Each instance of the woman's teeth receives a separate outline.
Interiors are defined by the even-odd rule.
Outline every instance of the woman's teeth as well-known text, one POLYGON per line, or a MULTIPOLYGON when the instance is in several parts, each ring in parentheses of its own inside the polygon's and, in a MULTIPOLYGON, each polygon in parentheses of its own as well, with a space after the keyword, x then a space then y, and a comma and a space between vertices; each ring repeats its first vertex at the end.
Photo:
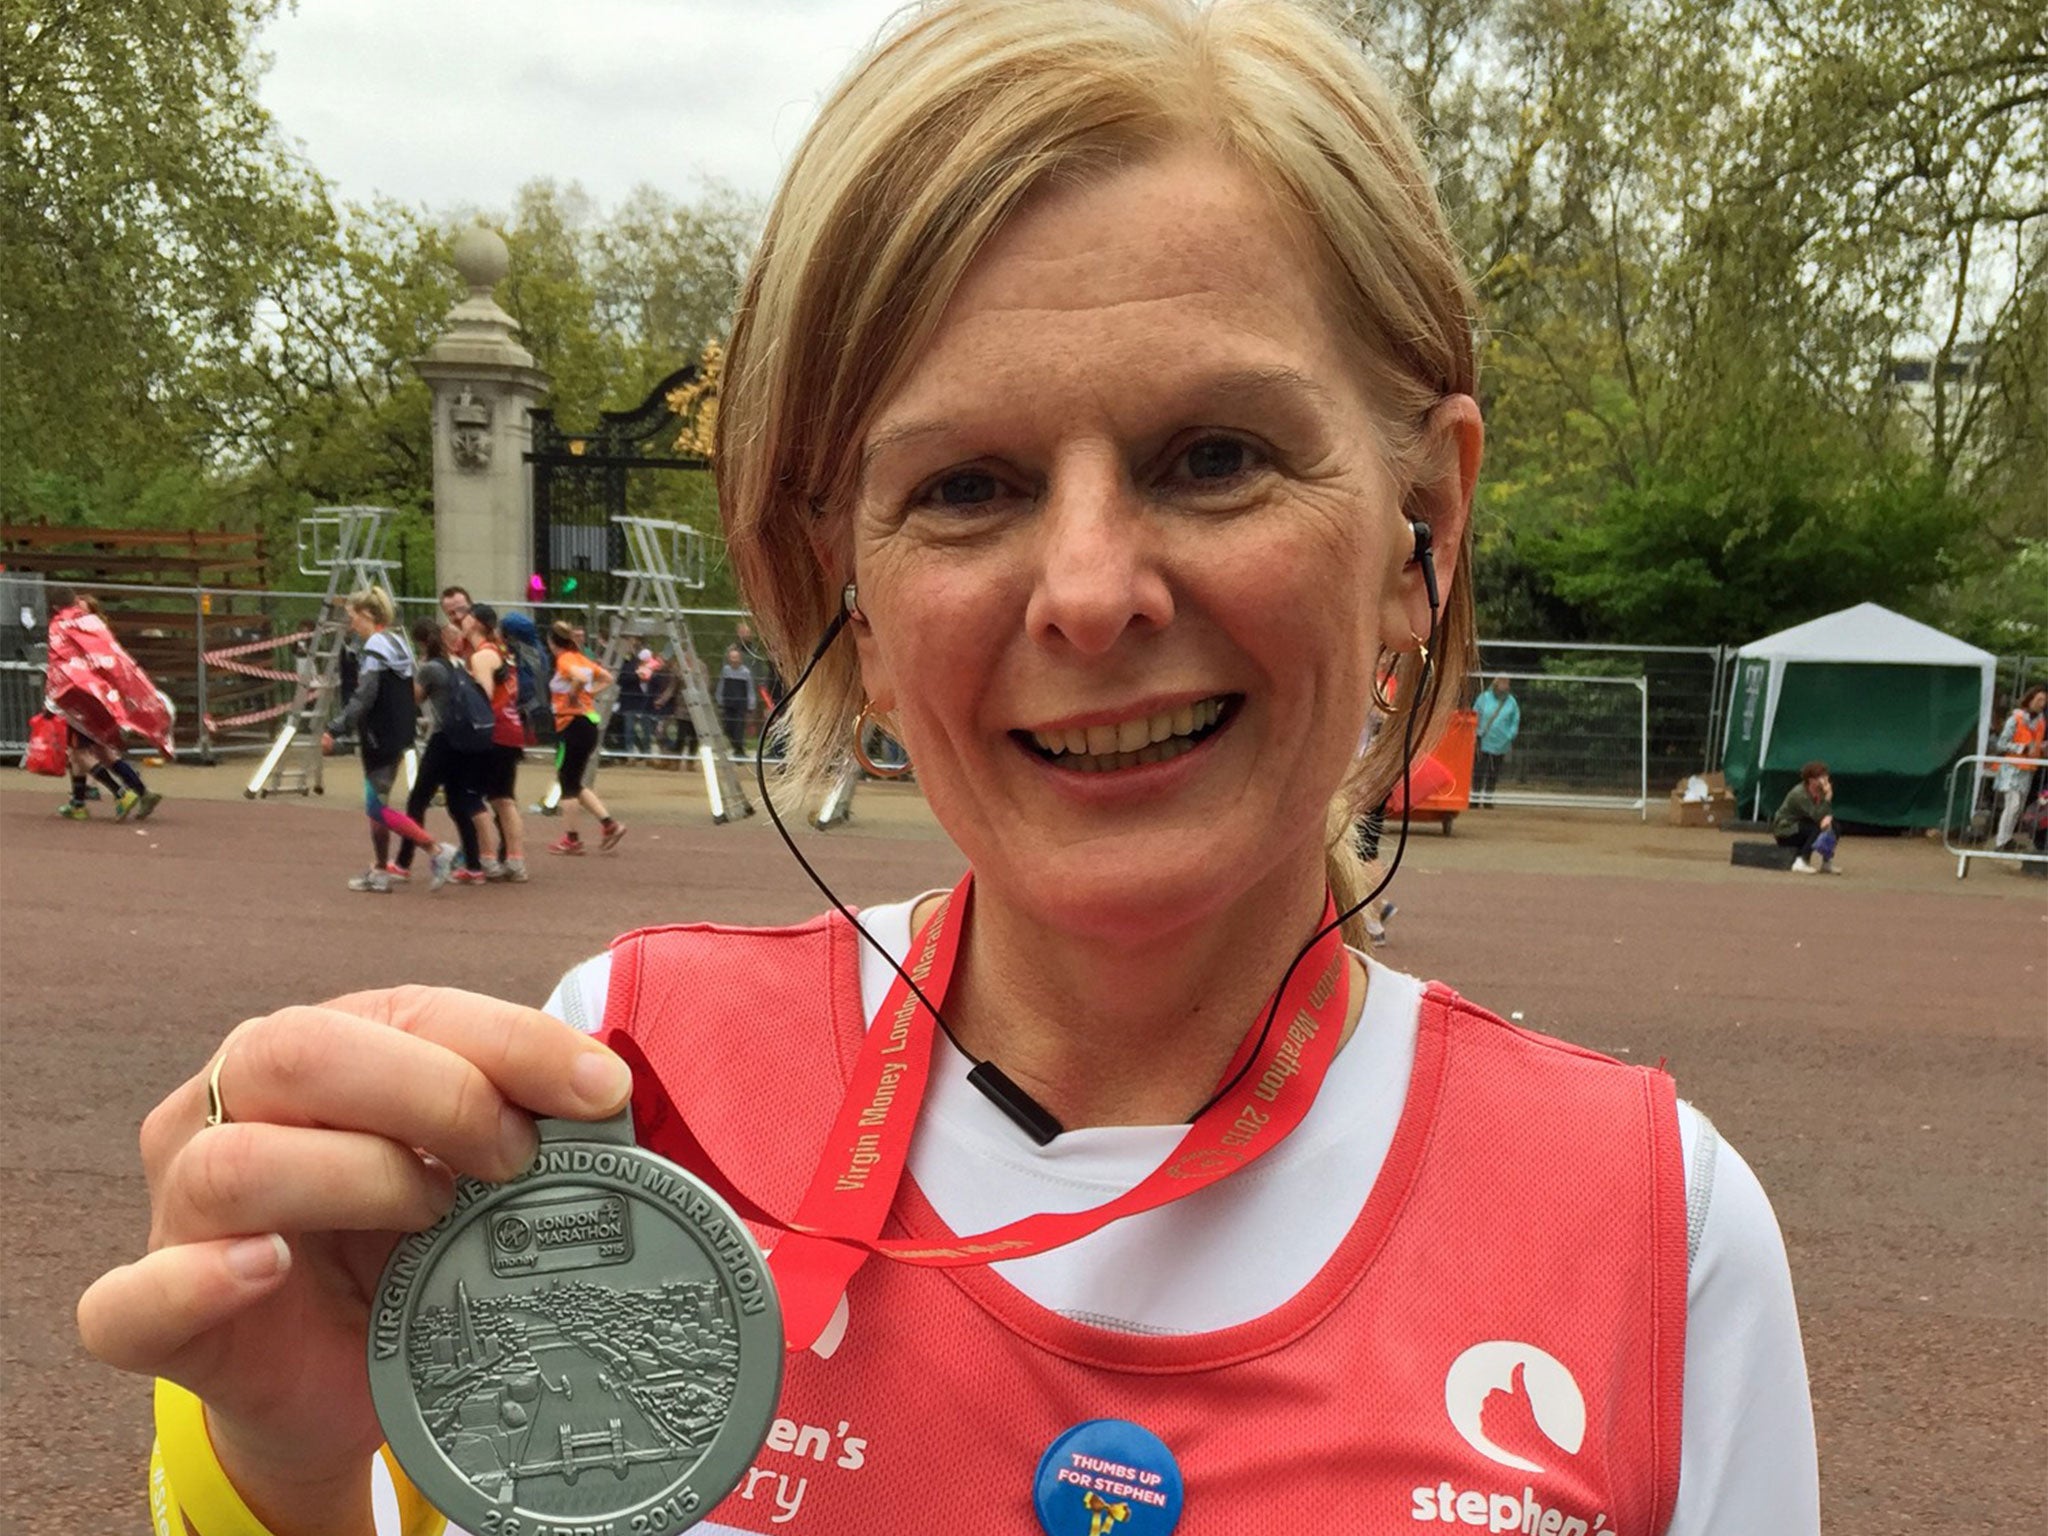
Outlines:
POLYGON ((1227 700, 1219 696, 1180 706, 1176 709, 1111 725, 1028 733, 1031 743, 1065 770, 1087 773, 1108 771, 1168 760, 1192 749, 1222 716, 1227 700))

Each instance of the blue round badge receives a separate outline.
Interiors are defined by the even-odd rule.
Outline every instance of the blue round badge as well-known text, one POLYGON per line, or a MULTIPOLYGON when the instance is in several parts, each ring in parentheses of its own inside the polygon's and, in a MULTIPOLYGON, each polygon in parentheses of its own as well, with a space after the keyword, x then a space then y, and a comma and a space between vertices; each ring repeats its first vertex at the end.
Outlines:
POLYGON ((1138 1424, 1119 1419, 1098 1419, 1079 1424, 1062 1433, 1044 1452, 1035 1475, 1033 1501, 1046 1536, 1167 1536, 1177 1525, 1184 1498, 1182 1477, 1172 1453, 1160 1438, 1138 1424))

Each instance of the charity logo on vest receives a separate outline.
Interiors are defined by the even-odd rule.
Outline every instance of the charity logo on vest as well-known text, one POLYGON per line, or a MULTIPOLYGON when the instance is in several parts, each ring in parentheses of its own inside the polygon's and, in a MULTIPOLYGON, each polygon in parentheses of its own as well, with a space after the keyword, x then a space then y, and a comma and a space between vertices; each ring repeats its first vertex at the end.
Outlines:
POLYGON ((1045 1536, 1167 1536, 1177 1525, 1185 1493, 1177 1462, 1165 1443, 1144 1427, 1126 1420, 1098 1419, 1078 1424, 1058 1436, 1042 1455, 1034 1479, 1034 1505, 1045 1536))
MULTIPOLYGON (((1587 1429, 1584 1397, 1569 1370, 1551 1354, 1526 1342, 1492 1339, 1469 1347, 1452 1363, 1445 1380, 1445 1409, 1453 1429, 1474 1450, 1492 1462, 1527 1473, 1542 1474, 1579 1453, 1587 1429)), ((1461 1487, 1447 1480, 1412 1490, 1411 1520, 1531 1536, 1620 1536, 1603 1511, 1584 1514, 1545 1504, 1535 1485, 1526 1482, 1519 1490, 1461 1487)))

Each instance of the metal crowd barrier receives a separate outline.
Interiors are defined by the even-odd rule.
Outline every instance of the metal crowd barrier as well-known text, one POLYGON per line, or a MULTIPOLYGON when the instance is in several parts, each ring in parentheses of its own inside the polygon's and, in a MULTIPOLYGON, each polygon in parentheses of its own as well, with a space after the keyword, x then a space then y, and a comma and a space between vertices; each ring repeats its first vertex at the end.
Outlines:
MULTIPOLYGON (((1973 754, 1959 759, 1952 767, 1943 824, 1944 850, 1957 858, 1956 878, 1966 879, 1972 860, 1985 860, 2022 865, 2048 865, 2048 852, 2015 849, 2002 851, 1987 846, 1959 846, 1955 840, 1959 826, 1973 837, 1978 784, 1990 782, 1989 770, 1994 770, 2007 759, 2001 754, 1973 754), (1967 770, 1971 786, 1969 798, 1960 820, 1956 810, 1959 781, 1967 770)), ((2038 776, 2048 764, 2035 770, 2036 778, 2029 790, 2038 796, 2042 787, 2038 776)), ((1992 826, 1995 830, 2000 798, 1994 792, 1992 803, 1992 826)))

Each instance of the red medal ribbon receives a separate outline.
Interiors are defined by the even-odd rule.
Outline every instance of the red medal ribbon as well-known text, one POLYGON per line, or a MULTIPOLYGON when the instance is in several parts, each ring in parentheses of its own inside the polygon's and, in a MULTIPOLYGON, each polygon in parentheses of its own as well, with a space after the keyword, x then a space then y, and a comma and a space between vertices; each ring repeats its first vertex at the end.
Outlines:
MULTIPOLYGON (((788 1348, 807 1348, 825 1328, 848 1282, 870 1253, 910 1264, 942 1268, 1030 1257, 1078 1240, 1123 1217, 1158 1208, 1213 1184, 1267 1152, 1298 1126, 1318 1092, 1340 1042, 1348 1003, 1348 960, 1339 932, 1331 927, 1294 969, 1262 1040, 1252 1030, 1225 1074, 1226 1082, 1244 1066, 1238 1090, 1201 1112, 1160 1166, 1124 1194, 1087 1210, 1033 1215, 944 1245, 879 1235, 895 1198, 928 1080, 936 1020, 899 974, 866 1037, 812 1182, 792 1220, 763 1211, 726 1178, 669 1101, 635 1040, 609 1028, 600 1037, 634 1069, 634 1118, 643 1144, 703 1179, 745 1219, 783 1233, 768 1258, 781 1302, 788 1348)), ((941 1006, 955 968, 972 892, 972 872, 939 905, 912 941, 908 971, 935 1006, 941 1006)), ((1326 897, 1323 926, 1335 918, 1334 902, 1326 897)))

